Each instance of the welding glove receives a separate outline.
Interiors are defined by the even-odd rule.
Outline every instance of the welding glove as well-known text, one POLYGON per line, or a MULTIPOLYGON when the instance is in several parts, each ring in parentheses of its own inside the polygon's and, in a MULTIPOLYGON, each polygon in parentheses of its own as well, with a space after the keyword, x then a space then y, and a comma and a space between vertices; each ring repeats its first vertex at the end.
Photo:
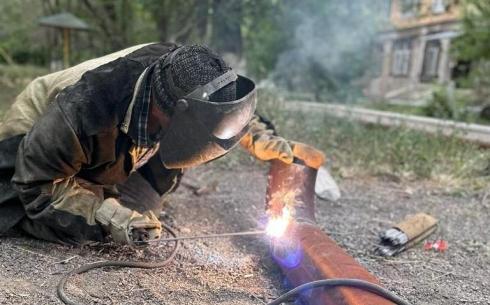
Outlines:
POLYGON ((318 150, 313 147, 303 143, 291 141, 288 141, 288 143, 291 148, 293 152, 293 156, 301 160, 308 166, 313 168, 318 169, 324 164, 325 160, 325 156, 322 152, 318 150))
POLYGON ((260 121, 259 117, 255 116, 249 124, 250 129, 246 135, 241 139, 240 144, 253 156, 260 160, 266 161, 276 159, 278 159, 288 164, 292 163, 294 158, 292 149, 288 143, 284 138, 274 135, 274 131, 267 128, 266 124, 260 121))
POLYGON ((140 245, 147 241, 152 240, 159 239, 161 235, 161 224, 160 222, 153 212, 149 211, 142 214, 122 206, 115 198, 109 198, 104 200, 101 206, 95 213, 95 219, 101 224, 109 230, 115 242, 124 243, 134 246, 140 245))

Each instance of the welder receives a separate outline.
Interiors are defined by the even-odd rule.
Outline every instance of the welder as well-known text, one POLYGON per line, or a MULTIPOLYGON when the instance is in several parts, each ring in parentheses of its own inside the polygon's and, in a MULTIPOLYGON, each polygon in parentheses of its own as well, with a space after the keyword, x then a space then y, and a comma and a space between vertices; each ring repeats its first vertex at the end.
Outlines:
POLYGON ((110 235, 115 242, 133 244, 160 238, 162 228, 159 220, 163 198, 177 187, 185 169, 197 166, 221 157, 239 143, 254 156, 261 160, 279 159, 290 164, 296 155, 313 167, 319 167, 323 162, 323 155, 315 151, 306 151, 303 144, 288 141, 276 134, 270 123, 256 114, 256 89, 253 81, 237 74, 214 52, 203 45, 179 46, 167 43, 153 43, 132 47, 109 55, 84 62, 76 66, 35 79, 21 93, 6 114, 0 126, 0 234, 15 226, 36 238, 67 244, 78 244, 87 241, 105 241, 110 235))

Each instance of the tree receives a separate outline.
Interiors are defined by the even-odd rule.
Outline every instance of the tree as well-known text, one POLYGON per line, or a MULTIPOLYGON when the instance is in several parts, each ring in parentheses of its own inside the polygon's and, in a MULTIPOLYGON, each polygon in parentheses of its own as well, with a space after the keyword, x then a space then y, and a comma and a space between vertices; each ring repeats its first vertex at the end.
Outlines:
POLYGON ((283 18, 286 14, 284 10, 288 8, 284 2, 273 0, 252 1, 245 1, 247 5, 242 8, 242 16, 241 29, 243 45, 243 54, 247 62, 247 68, 249 73, 253 76, 259 79, 267 78, 275 68, 278 59, 281 53, 291 47, 289 38, 290 34, 283 26, 283 18))
POLYGON ((93 48, 97 48, 103 52, 111 51, 123 48, 130 44, 133 37, 133 27, 135 12, 138 12, 137 2, 129 0, 83 0, 79 1, 65 0, 42 0, 43 15, 51 15, 66 11, 70 12, 87 21, 91 26, 93 31, 91 32, 92 38, 93 48))
POLYGON ((463 34, 455 41, 454 50, 459 59, 471 61, 490 60, 490 1, 474 0, 465 0, 463 3, 463 34))
POLYGON ((465 0, 463 3, 463 34, 454 41, 453 50, 457 58, 462 61, 471 62, 471 71, 469 77, 469 83, 475 90, 479 104, 490 104, 490 2, 481 0, 465 0))
POLYGON ((206 23, 208 15, 208 11, 209 1, 205 0, 183 0, 179 1, 171 0, 140 0, 147 11, 151 12, 155 25, 154 29, 158 34, 159 41, 178 42, 182 43, 190 41, 197 41, 206 37, 206 23), (202 35, 202 37, 197 36, 202 35))
POLYGON ((129 0, 102 1, 82 0, 81 2, 83 6, 81 8, 90 18, 94 23, 96 28, 101 31, 105 38, 106 45, 109 49, 114 50, 120 49, 126 47, 129 43, 131 39, 131 25, 133 20, 134 2, 129 0))
POLYGON ((211 44, 214 48, 222 53, 233 53, 239 56, 242 54, 242 47, 243 43, 242 38, 242 29, 243 9, 246 4, 247 3, 239 0, 212 0, 212 30, 213 28, 211 44))

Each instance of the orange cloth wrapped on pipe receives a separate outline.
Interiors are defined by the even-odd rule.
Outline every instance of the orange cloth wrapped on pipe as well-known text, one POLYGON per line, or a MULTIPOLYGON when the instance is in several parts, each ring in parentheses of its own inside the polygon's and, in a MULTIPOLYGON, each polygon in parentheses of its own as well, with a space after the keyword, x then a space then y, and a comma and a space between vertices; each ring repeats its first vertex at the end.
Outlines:
POLYGON ((291 141, 288 142, 291 147, 293 152, 294 157, 304 161, 306 165, 313 168, 318 169, 325 163, 325 157, 324 153, 313 147, 303 143, 291 141))

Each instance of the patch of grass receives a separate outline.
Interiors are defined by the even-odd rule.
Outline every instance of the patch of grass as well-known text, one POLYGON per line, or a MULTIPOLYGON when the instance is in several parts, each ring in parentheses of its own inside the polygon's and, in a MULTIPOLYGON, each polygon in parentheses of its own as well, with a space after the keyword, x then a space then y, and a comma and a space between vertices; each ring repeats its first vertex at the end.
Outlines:
POLYGON ((303 113, 287 111, 287 103, 278 102, 272 95, 262 94, 259 104, 259 112, 272 120, 281 135, 288 139, 305 142, 325 151, 335 172, 340 173, 346 170, 359 174, 366 174, 373 175, 384 174, 395 175, 403 179, 425 179, 435 181, 444 186, 480 188, 487 186, 490 180, 490 150, 486 150, 452 137, 433 136, 403 128, 388 128, 370 125, 366 125, 318 113, 303 113))
POLYGON ((48 74, 49 70, 43 67, 34 66, 26 65, 0 65, 0 83, 6 86, 13 87, 21 85, 26 85, 33 79, 38 76, 48 74))
POLYGON ((36 77, 42 75, 49 73, 49 71, 45 68, 35 66, 19 65, 0 65, 0 118, 4 111, 14 102, 15 98, 24 88, 28 83, 36 77))

